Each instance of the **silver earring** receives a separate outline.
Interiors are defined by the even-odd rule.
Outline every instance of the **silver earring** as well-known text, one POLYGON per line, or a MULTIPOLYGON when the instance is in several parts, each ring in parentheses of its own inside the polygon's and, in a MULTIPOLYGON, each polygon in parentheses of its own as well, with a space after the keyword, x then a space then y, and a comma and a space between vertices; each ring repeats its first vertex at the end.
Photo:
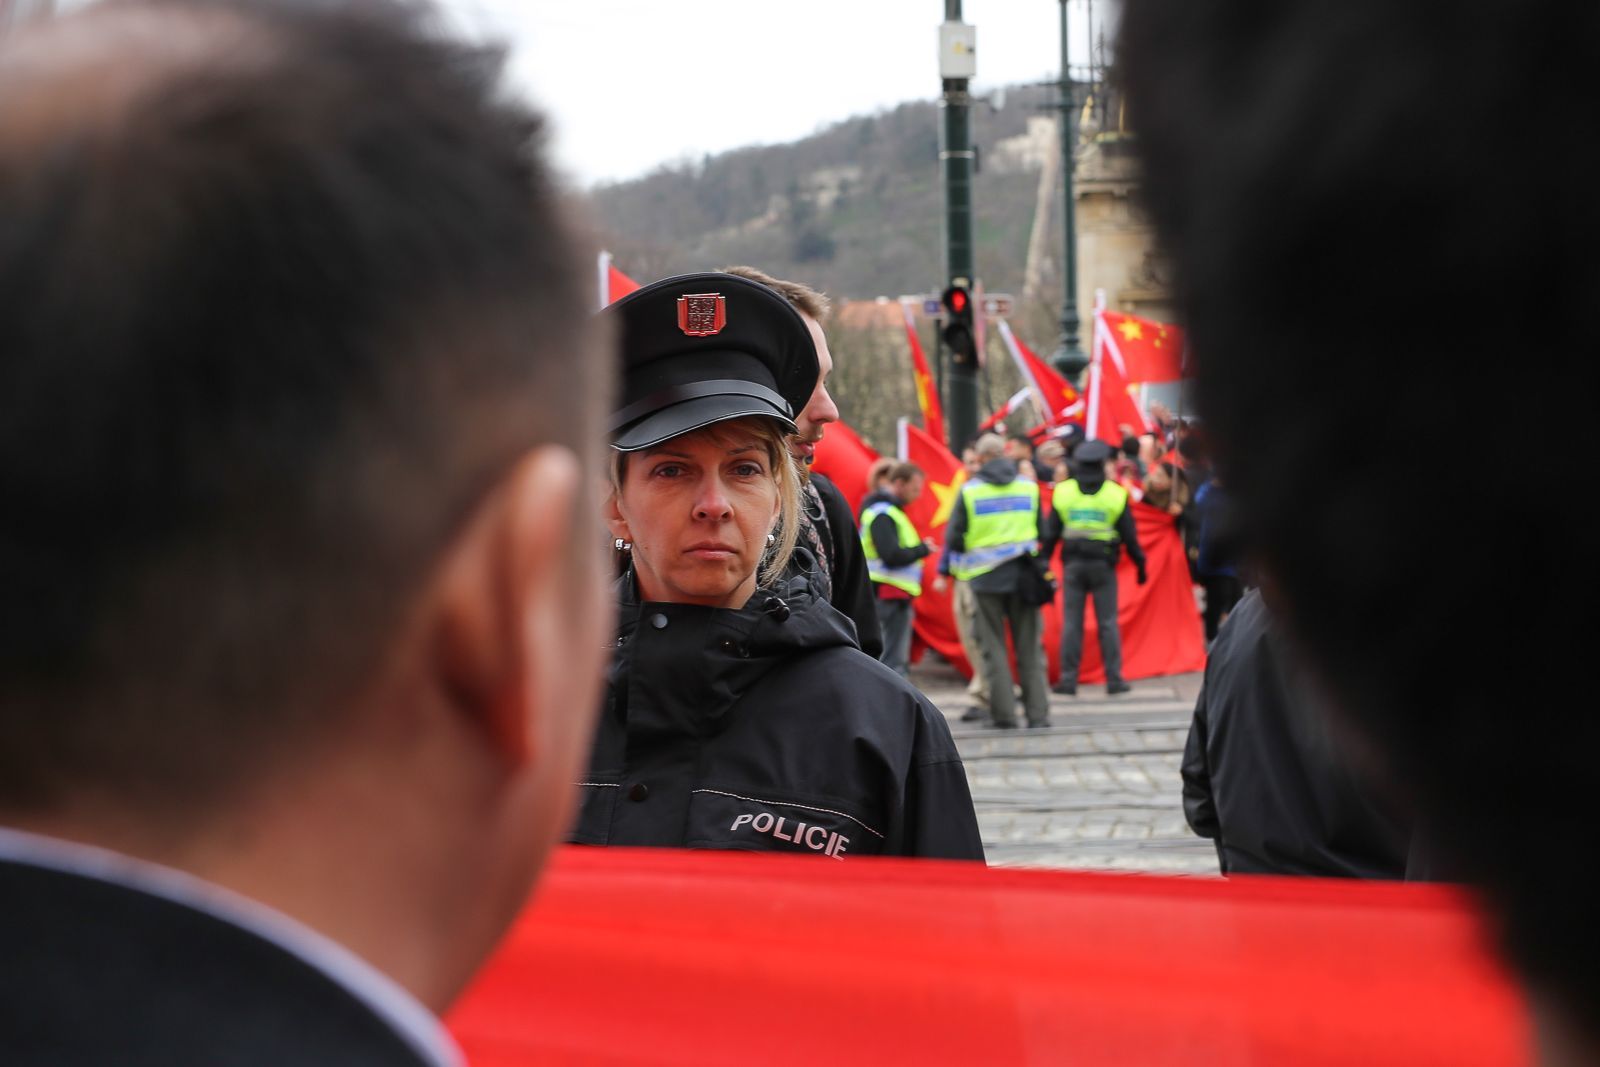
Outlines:
POLYGON ((770 532, 767 536, 767 545, 770 549, 776 542, 777 538, 775 533, 770 532))
POLYGON ((614 538, 614 549, 619 552, 626 552, 631 551, 632 543, 620 537, 614 538))

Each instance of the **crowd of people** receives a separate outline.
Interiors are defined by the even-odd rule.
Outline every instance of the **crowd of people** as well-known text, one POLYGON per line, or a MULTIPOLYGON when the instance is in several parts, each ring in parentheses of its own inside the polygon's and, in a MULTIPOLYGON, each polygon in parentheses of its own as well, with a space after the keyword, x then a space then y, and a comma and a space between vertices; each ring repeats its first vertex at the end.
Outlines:
MULTIPOLYGON (((807 465, 833 408, 818 294, 744 268, 659 281, 590 317, 585 232, 545 155, 539 116, 501 91, 499 56, 448 37, 422 3, 130 0, 70 12, 0 41, 0 944, 0 1060, 21 1067, 157 1063, 453 1066, 460 1058, 438 1018, 497 946, 559 840, 792 852, 845 862, 871 853, 982 860, 971 796, 946 720, 901 674, 912 571, 931 550, 903 521, 923 474, 897 465, 860 518, 807 465)), ((1528 989, 1540 1055, 1550 1065, 1597 1063, 1600 972, 1589 773, 1598 721, 1575 706, 1589 679, 1553 619, 1596 592, 1591 558, 1520 550, 1507 574, 1501 525, 1436 539, 1439 501, 1507 494, 1511 513, 1566 487, 1567 471, 1506 447, 1439 471, 1434 495, 1391 475, 1396 441, 1450 439, 1484 387, 1460 367, 1526 351, 1533 306, 1550 374, 1582 395, 1600 231, 1593 162, 1573 149, 1567 109, 1587 114, 1600 18, 1591 5, 1288 0, 1269 11, 1245 1, 1126 0, 1119 53, 1154 218, 1177 273, 1206 426, 1167 423, 1146 443, 978 441, 940 553, 981 661, 989 722, 1019 726, 1005 646, 1015 645, 1026 724, 1049 724, 1037 605, 1064 596, 1063 662, 1075 663, 1084 604, 1096 602, 1111 691, 1121 682, 1108 635, 1120 552, 1144 571, 1127 515, 1135 496, 1185 524, 1222 651, 1206 685, 1292 663, 1259 710, 1287 699, 1311 719, 1281 758, 1312 755, 1334 723, 1403 795, 1431 862, 1484 891, 1501 945, 1528 989), (1378 302, 1363 334, 1385 376, 1352 432, 1349 396, 1327 377, 1349 361, 1349 280, 1431 303, 1378 302), (1460 586, 1495 567, 1495 621, 1460 586), (1246 557, 1261 588, 1231 618, 1246 557), (1515 168, 1482 166, 1485 128, 1515 168), (1321 463, 1325 492, 1301 494, 1303 473, 1321 463), (1408 256, 1373 255, 1403 233, 1408 256)), ((1209 705, 1185 792, 1196 828, 1230 819, 1217 768, 1229 723, 1209 705)), ((1247 871, 1280 842, 1259 825, 1220 850, 1225 866, 1247 871)), ((1499 398, 1509 425, 1546 426, 1546 400, 1532 389, 1499 398)), ((1355 871, 1394 871, 1399 845, 1332 858, 1355 871)), ((1554 430, 1568 453, 1587 444, 1575 419, 1554 430)))

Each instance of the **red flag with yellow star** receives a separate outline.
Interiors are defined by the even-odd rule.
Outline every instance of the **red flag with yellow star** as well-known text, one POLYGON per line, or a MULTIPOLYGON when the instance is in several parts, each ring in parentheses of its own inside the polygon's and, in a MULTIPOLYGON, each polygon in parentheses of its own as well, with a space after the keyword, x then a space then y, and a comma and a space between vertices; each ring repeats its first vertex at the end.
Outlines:
POLYGON ((816 446, 811 470, 824 475, 833 482, 849 503, 853 515, 859 516, 863 497, 870 489, 868 478, 871 466, 879 457, 878 453, 867 444, 841 419, 825 427, 825 433, 816 446))
MULTIPOLYGON (((920 467, 926 476, 925 489, 920 498, 903 509, 919 533, 942 547, 945 528, 966 477, 966 470, 940 440, 911 424, 903 417, 898 424, 898 451, 901 458, 920 467)), ((953 613, 952 590, 949 583, 941 590, 935 580, 938 576, 937 564, 942 548, 925 558, 923 592, 914 602, 914 634, 920 644, 931 647, 967 674, 971 669, 963 655, 953 613)))
POLYGON ((947 439, 939 394, 915 328, 910 309, 902 304, 919 406, 922 414, 923 428, 930 435, 941 442, 947 439))
POLYGON ((1174 381, 1184 378, 1184 335, 1180 328, 1128 314, 1104 310, 1098 313, 1103 317, 1109 341, 1119 355, 1124 378, 1131 383, 1154 383, 1174 381))
POLYGON ((999 320, 998 328, 1004 342, 1037 400, 1046 425, 1054 426, 1069 422, 1083 422, 1084 404, 1078 391, 1063 377, 1035 354, 1015 336, 1006 320, 999 320))

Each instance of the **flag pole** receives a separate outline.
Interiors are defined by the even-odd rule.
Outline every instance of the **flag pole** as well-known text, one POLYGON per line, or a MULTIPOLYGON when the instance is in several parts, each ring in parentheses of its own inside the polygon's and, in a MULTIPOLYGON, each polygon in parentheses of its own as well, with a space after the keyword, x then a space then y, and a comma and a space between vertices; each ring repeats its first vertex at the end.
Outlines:
POLYGON ((1098 436, 1098 423, 1101 400, 1101 364, 1104 342, 1103 292, 1097 289, 1094 316, 1092 354, 1089 368, 1090 372, 1089 395, 1086 417, 1085 440, 1096 440, 1098 436))
POLYGON ((611 253, 602 249, 597 255, 597 308, 602 310, 609 304, 609 270, 612 259, 611 253))

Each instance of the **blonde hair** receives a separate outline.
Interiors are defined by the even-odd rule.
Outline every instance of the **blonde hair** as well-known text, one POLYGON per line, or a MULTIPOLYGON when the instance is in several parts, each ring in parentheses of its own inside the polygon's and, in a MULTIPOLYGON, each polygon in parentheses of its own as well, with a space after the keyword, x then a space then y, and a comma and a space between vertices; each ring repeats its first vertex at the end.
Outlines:
MULTIPOLYGON (((757 577, 758 587, 769 586, 779 578, 790 562, 799 536, 801 509, 801 486, 799 473, 787 446, 787 431, 773 420, 759 416, 751 416, 710 425, 672 439, 701 436, 717 443, 726 443, 740 430, 750 432, 764 448, 777 487, 780 505, 778 526, 772 531, 777 537, 764 557, 757 577)), ((610 469, 612 492, 620 494, 631 452, 614 452, 610 469)))

